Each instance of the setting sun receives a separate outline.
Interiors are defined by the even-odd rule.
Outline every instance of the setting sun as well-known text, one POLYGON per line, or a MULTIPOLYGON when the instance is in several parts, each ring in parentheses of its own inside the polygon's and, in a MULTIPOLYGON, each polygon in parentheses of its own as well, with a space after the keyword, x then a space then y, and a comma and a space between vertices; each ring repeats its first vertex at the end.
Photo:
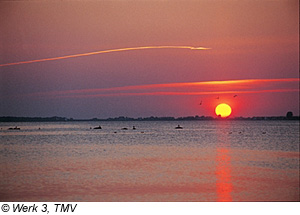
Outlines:
POLYGON ((225 118, 229 116, 230 116, 231 112, 232 112, 231 107, 227 104, 223 103, 216 106, 218 107, 215 108, 215 112, 217 116, 222 116, 220 117, 225 118))

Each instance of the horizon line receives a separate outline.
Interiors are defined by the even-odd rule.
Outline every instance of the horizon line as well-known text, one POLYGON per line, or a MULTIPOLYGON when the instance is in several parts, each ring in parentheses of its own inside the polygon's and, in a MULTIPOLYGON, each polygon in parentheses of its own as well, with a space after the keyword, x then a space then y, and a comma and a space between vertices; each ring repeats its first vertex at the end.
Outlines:
MULTIPOLYGON (((289 118, 285 115, 277 115, 265 116, 267 115, 259 116, 232 116, 224 118, 219 118, 218 116, 202 115, 201 116, 197 115, 192 115, 188 116, 180 116, 176 117, 172 116, 155 116, 137 117, 119 116, 115 117, 99 118, 95 117, 89 118, 76 118, 72 117, 50 116, 46 117, 36 116, 0 116, 0 119, 11 118, 22 119, 26 120, 27 119, 35 119, 40 120, 55 119, 63 121, 85 121, 83 120, 90 121, 102 121, 100 120, 107 121, 113 120, 120 121, 128 121, 135 120, 135 121, 151 119, 161 119, 159 120, 170 118, 168 119, 175 120, 179 120, 191 118, 198 119, 204 118, 215 119, 219 119, 223 120, 230 119, 241 119, 266 118, 289 118)), ((299 118, 300 116, 300 115, 294 115, 296 116, 292 116, 292 118, 299 118)), ((287 113, 293 111, 287 111, 287 113)), ((194 119, 189 119, 192 120, 194 119)))

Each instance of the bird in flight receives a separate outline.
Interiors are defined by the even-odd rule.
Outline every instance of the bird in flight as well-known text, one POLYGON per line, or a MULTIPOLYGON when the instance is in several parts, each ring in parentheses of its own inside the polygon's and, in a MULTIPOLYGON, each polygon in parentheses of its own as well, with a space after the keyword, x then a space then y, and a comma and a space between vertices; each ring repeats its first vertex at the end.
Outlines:
POLYGON ((234 98, 238 96, 236 95, 233 96, 234 98))
POLYGON ((200 101, 199 105, 202 105, 202 99, 201 102, 200 101))

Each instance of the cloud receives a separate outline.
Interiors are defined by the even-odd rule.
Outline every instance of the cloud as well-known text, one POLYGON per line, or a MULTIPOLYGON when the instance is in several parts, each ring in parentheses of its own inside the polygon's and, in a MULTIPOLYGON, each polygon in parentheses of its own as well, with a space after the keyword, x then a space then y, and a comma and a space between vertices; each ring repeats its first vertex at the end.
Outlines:
POLYGON ((298 92, 299 78, 291 78, 289 79, 245 79, 237 80, 215 81, 189 82, 181 83, 171 83, 159 84, 141 85, 94 89, 84 89, 61 91, 56 91, 35 93, 24 95, 27 96, 35 97, 66 98, 82 98, 105 97, 128 96, 145 96, 168 95, 184 95, 188 96, 197 95, 231 94, 267 93, 290 92, 298 92))
POLYGON ((118 93, 104 94, 97 94, 77 95, 62 95, 58 97, 63 98, 88 98, 105 97, 109 97, 130 96, 166 96, 164 95, 173 96, 190 96, 205 95, 209 95, 230 94, 243 94, 264 93, 269 93, 290 92, 299 92, 299 89, 275 89, 273 90, 258 90, 246 91, 242 90, 238 91, 215 91, 187 92, 144 92, 146 93, 141 92, 141 93, 137 92, 129 93, 131 92, 126 93, 122 93, 122 92, 118 93))

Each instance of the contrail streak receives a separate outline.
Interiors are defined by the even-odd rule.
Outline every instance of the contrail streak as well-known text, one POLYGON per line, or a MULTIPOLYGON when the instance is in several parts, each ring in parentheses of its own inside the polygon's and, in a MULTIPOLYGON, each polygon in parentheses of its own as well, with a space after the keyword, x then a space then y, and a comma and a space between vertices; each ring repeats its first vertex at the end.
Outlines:
POLYGON ((155 49, 181 49, 200 50, 207 50, 212 48, 199 47, 187 46, 144 46, 142 47, 134 47, 124 48, 105 50, 93 52, 84 53, 80 54, 68 55, 57 57, 41 59, 26 61, 16 62, 12 63, 0 64, 0 67, 10 66, 17 65, 34 63, 41 62, 59 60, 71 58, 81 57, 86 56, 95 55, 107 53, 117 52, 128 51, 136 50, 155 49))

